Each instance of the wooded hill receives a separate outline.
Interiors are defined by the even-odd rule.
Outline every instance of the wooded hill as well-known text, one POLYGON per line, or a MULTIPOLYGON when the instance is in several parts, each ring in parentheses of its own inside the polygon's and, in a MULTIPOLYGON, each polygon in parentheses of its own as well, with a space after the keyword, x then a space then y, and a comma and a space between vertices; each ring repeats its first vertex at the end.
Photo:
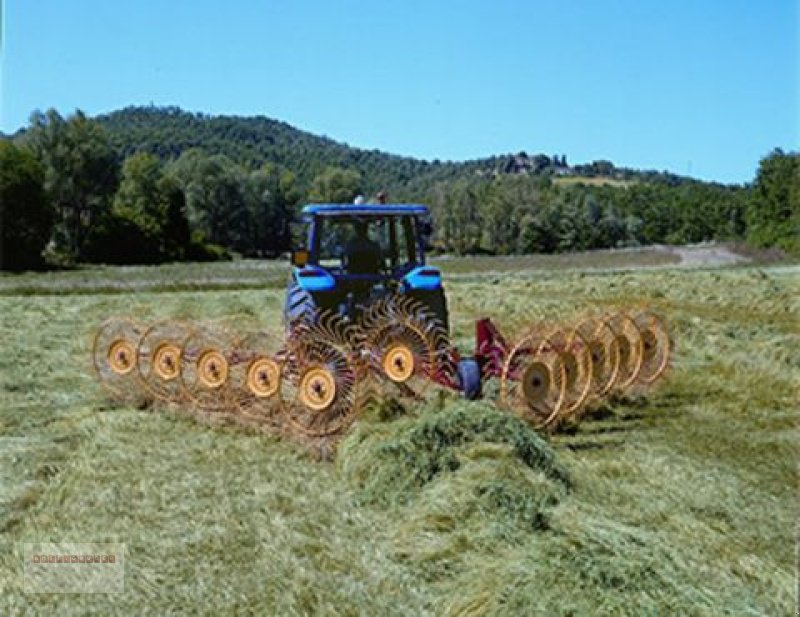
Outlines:
POLYGON ((678 244, 711 240, 744 240, 796 252, 800 246, 800 155, 774 150, 761 161, 752 184, 733 186, 699 181, 664 172, 618 169, 610 160, 570 166, 565 155, 516 153, 463 162, 428 161, 354 148, 264 117, 242 118, 188 113, 176 108, 131 107, 92 119, 79 111, 66 119, 54 110, 33 113, 30 126, 11 137, 0 138, 0 221, 2 229, 2 268, 15 269, 86 262, 139 263, 220 258, 232 252, 247 256, 274 256, 292 247, 290 226, 303 202, 350 202, 358 193, 368 197, 387 189, 391 200, 429 203, 434 219, 436 249, 447 252, 500 254, 566 251, 660 243, 678 244))
POLYGON ((639 180, 676 185, 692 180, 668 172, 644 171, 615 167, 612 162, 604 160, 569 166, 565 155, 529 154, 525 152, 493 156, 464 162, 429 161, 358 148, 298 129, 286 123, 265 117, 216 116, 184 111, 176 107, 130 107, 95 118, 109 131, 113 145, 123 157, 139 152, 148 152, 165 161, 176 159, 189 148, 200 148, 210 154, 223 154, 241 166, 255 168, 269 162, 292 170, 301 187, 309 187, 313 179, 329 167, 339 167, 358 171, 363 179, 363 190, 369 194, 382 190, 391 191, 392 195, 423 195, 432 184, 459 178, 490 177, 502 174, 601 177, 625 180, 639 180))

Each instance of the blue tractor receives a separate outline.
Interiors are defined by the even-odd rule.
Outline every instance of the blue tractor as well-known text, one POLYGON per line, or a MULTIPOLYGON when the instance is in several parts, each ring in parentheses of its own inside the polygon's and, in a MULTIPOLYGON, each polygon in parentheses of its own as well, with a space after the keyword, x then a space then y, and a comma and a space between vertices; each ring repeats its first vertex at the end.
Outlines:
MULTIPOLYGON (((448 308, 440 271, 437 267, 426 264, 425 256, 432 230, 428 207, 420 204, 312 204, 302 208, 303 221, 306 226, 305 246, 293 251, 291 276, 286 295, 284 318, 289 330, 294 324, 312 321, 319 312, 334 313, 352 322, 360 323, 372 308, 390 298, 418 308, 426 320, 432 322, 446 335, 449 328, 448 308)), ((430 368, 435 380, 458 389, 468 398, 478 398, 481 392, 481 372, 477 358, 461 358, 456 350, 445 343, 437 353, 437 366, 430 368)), ((403 357, 391 359, 397 366, 386 366, 388 375, 402 374, 401 363, 403 357)))
POLYGON ((447 330, 448 326, 448 311, 439 268, 425 264, 425 252, 431 229, 429 210, 426 206, 414 204, 373 205, 359 204, 315 204, 306 206, 301 210, 306 227, 306 245, 293 252, 291 279, 287 290, 284 316, 287 324, 304 320, 318 310, 335 312, 352 320, 358 320, 365 309, 384 296, 400 294, 416 300, 447 330))

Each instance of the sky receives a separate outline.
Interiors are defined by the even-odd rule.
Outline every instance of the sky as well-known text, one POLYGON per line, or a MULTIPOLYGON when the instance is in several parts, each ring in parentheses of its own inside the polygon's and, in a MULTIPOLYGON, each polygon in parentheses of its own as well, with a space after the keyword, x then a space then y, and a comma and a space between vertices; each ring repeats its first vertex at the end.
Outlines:
POLYGON ((27 125, 32 110, 54 108, 66 116, 78 108, 93 116, 131 105, 171 105, 211 114, 264 115, 354 146, 428 159, 463 160, 515 152, 565 154, 570 164, 605 159, 626 167, 661 170, 728 183, 752 182, 759 160, 775 147, 796 151, 800 143, 800 0, 607 0, 594 2, 571 0, 427 0, 355 1, 157 0, 2 0, 2 58, 0 62, 0 131, 9 133, 27 125))

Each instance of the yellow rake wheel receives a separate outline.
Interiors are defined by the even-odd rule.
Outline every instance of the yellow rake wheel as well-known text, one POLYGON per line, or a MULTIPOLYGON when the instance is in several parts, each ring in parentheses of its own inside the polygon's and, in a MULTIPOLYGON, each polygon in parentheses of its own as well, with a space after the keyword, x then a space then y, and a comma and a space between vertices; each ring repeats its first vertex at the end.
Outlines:
POLYGON ((113 372, 119 375, 126 375, 135 369, 136 365, 136 351, 134 345, 129 340, 123 339, 118 339, 113 342, 109 349, 107 361, 110 368, 113 372))
POLYGON ((284 417, 292 429, 305 437, 320 438, 340 433, 350 426, 356 418, 363 400, 360 391, 364 375, 355 346, 358 336, 355 328, 336 315, 327 313, 317 315, 314 325, 303 324, 290 333, 281 378, 280 392, 284 417))
POLYGON ((614 332, 605 320, 597 318, 589 318, 580 323, 576 328, 587 342, 592 368, 592 377, 591 396, 599 398, 608 394, 615 384, 620 368, 619 346, 614 332))
POLYGON ((230 367, 231 374, 233 401, 239 412, 262 421, 274 421, 281 407, 280 391, 282 383, 283 359, 278 340, 265 331, 248 333, 236 342, 230 367))
POLYGON ((179 346, 173 343, 168 342, 159 345, 153 355, 153 364, 152 369, 159 378, 166 382, 176 379, 180 376, 180 360, 181 350, 179 346))
POLYGON ((206 350, 200 357, 197 362, 197 371, 198 379, 202 386, 208 389, 213 390, 221 388, 226 382, 228 377, 228 363, 224 355, 219 350, 206 350))
POLYGON ((614 333, 615 341, 619 356, 619 368, 616 381, 613 388, 616 391, 625 391, 631 388, 635 384, 643 363, 643 342, 642 337, 634 321, 626 314, 619 312, 609 316, 607 323, 614 333))
POLYGON ((566 375, 561 353, 549 337, 538 332, 531 332, 512 346, 502 368, 500 388, 500 404, 512 410, 536 428, 551 427, 557 419, 566 399, 566 375))
POLYGON ((383 372, 389 379, 396 383, 404 383, 408 381, 414 373, 415 366, 414 355, 410 348, 406 345, 401 343, 394 343, 385 353, 383 359, 383 372))
POLYGON ((259 399, 269 398, 275 396, 278 392, 280 385, 280 367, 278 363, 271 358, 261 357, 253 361, 249 366, 247 372, 247 387, 250 393, 255 397, 259 399))
POLYGON ((395 296, 382 299, 372 305, 365 313, 362 320, 363 336, 362 345, 372 373, 384 381, 394 385, 402 394, 420 399, 432 382, 437 370, 439 356, 448 350, 447 334, 437 320, 427 313, 423 305, 409 298, 395 296))
POLYGON ((100 382, 115 398, 130 398, 142 395, 142 386, 137 369, 138 361, 137 348, 144 329, 140 324, 128 318, 111 318, 103 323, 95 335, 92 347, 93 366, 100 382))
POLYGON ((650 385, 660 378, 668 368, 671 355, 671 342, 665 324, 661 318, 649 311, 642 311, 634 316, 633 319, 641 335, 643 346, 643 361, 637 379, 640 384, 650 385))
POLYGON ((181 358, 181 379, 184 390, 188 398, 201 409, 212 411, 234 411, 234 406, 230 376, 230 367, 229 356, 233 347, 233 339, 224 327, 213 324, 207 324, 195 328, 185 341, 181 358))
POLYGON ((593 368, 588 343, 578 329, 574 329, 570 331, 559 330, 551 334, 550 340, 556 349, 564 372, 564 401, 559 413, 559 418, 565 418, 577 415, 582 411, 591 392, 593 368))
POLYGON ((141 377, 149 391, 157 398, 170 402, 181 402, 184 398, 181 385, 182 346, 190 331, 187 325, 180 322, 165 321, 152 325, 144 334, 139 343, 137 351, 140 362, 138 366, 141 377))
POLYGON ((299 390, 299 397, 302 404, 314 412, 318 413, 323 412, 329 408, 333 403, 336 397, 336 379, 330 369, 319 366, 311 366, 302 375, 300 379, 299 390))

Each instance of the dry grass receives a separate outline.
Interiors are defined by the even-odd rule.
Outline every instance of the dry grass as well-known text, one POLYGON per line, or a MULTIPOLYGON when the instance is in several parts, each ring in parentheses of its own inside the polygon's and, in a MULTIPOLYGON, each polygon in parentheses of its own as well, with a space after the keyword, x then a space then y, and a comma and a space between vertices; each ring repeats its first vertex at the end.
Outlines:
MULTIPOLYGON (((613 402, 571 432, 546 440, 486 403, 465 403, 446 394, 417 409, 387 405, 367 413, 341 446, 335 463, 319 463, 292 444, 240 428, 213 428, 175 414, 112 406, 105 402, 90 373, 87 346, 92 327, 108 314, 135 314, 141 317, 225 318, 278 328, 282 299, 278 288, 122 294, 10 295, 0 298, 0 405, 0 614, 257 614, 327 614, 576 615, 593 614, 780 615, 794 609, 794 528, 797 518, 796 483, 800 289, 800 268, 793 266, 690 271, 663 269, 646 272, 502 271, 464 273, 448 284, 456 342, 469 349, 473 318, 490 314, 511 332, 536 319, 570 319, 591 308, 647 303, 668 317, 678 349, 669 379, 647 398, 613 402), (127 547, 126 592, 116 595, 26 595, 21 590, 22 541, 123 541, 127 547)), ((114 280, 114 269, 106 269, 100 278, 114 280)), ((69 286, 70 274, 53 283, 69 286)))

